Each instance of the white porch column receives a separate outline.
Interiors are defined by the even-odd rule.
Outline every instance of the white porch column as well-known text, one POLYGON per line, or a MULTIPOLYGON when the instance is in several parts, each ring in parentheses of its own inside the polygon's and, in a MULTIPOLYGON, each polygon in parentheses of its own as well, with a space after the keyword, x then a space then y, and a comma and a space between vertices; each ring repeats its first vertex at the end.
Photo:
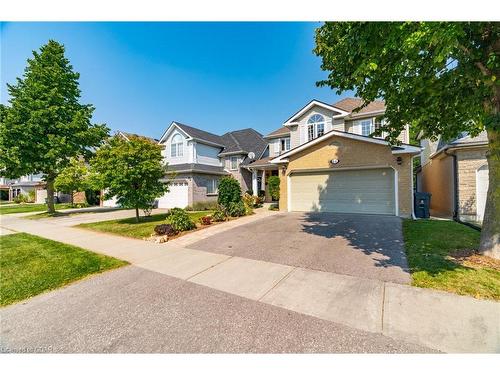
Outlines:
POLYGON ((252 188, 253 194, 254 196, 258 196, 258 190, 257 192, 258 186, 257 176, 257 172, 258 171, 254 170, 252 172, 252 188))
POLYGON ((264 190, 265 190, 265 181, 266 171, 264 170, 263 169, 262 174, 261 189, 264 190))

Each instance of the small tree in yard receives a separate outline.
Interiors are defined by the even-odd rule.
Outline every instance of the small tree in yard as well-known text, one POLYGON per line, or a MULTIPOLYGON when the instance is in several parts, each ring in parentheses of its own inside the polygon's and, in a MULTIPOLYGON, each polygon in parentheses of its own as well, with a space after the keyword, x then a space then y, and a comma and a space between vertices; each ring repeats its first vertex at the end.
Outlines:
POLYGON ((279 200, 280 194, 280 189, 279 191, 280 185, 280 181, 279 176, 270 176, 268 180, 269 194, 271 195, 272 199, 276 201, 279 200))
POLYGON ((228 176, 221 178, 219 182, 218 189, 218 203, 223 206, 227 209, 231 203, 237 203, 242 201, 241 192, 241 188, 239 182, 235 178, 228 176))
POLYGON ((58 191, 60 191, 71 195, 71 204, 75 203, 74 202, 74 192, 83 191, 89 188, 89 174, 88 169, 84 161, 77 158, 72 158, 69 165, 62 170, 56 178, 54 182, 54 188, 58 191))
POLYGON ((94 108, 90 105, 79 103, 80 95, 78 84, 79 74, 75 72, 64 54, 65 50, 63 45, 51 40, 37 52, 33 52, 33 58, 29 59, 22 78, 18 78, 16 84, 7 85, 10 96, 9 105, 0 108, 0 169, 5 177, 16 178, 27 174, 42 173, 46 182, 48 211, 54 213, 54 182, 59 172, 69 164, 70 158, 80 155, 89 156, 91 147, 98 147, 108 135, 108 128, 104 125, 91 124, 91 119, 94 108))
POLYGON ((408 123, 415 133, 419 132, 432 139, 441 136, 448 141, 465 131, 474 136, 486 129, 490 146, 487 155, 489 170, 489 187, 479 249, 484 254, 500 259, 500 28, 500 22, 377 22, 370 23, 348 22, 328 22, 316 30, 316 44, 315 53, 322 58, 322 69, 329 72, 327 79, 317 83, 321 86, 329 86, 339 93, 346 90, 353 90, 367 103, 380 98, 385 99, 387 124, 377 132, 387 132, 390 141, 397 143, 396 138, 408 123))
POLYGON ((130 136, 128 141, 118 137, 111 138, 108 143, 103 146, 96 152, 95 156, 91 161, 91 170, 94 187, 105 190, 104 199, 115 197, 121 206, 129 208, 135 208, 136 214, 136 221, 139 222, 139 209, 146 209, 150 208, 154 199, 169 191, 168 186, 159 180, 165 177, 166 168, 162 163, 161 146, 141 137, 130 136))

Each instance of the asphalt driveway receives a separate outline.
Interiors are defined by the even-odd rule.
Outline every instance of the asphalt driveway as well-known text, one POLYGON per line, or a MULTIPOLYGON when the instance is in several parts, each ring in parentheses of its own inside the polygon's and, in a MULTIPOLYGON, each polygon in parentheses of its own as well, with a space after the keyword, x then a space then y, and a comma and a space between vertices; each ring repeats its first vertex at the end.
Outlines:
POLYGON ((410 277, 404 247, 401 218, 392 216, 351 214, 317 213, 281 213, 209 237, 192 244, 190 248, 228 255, 265 261, 318 270, 399 283, 409 283, 410 277))

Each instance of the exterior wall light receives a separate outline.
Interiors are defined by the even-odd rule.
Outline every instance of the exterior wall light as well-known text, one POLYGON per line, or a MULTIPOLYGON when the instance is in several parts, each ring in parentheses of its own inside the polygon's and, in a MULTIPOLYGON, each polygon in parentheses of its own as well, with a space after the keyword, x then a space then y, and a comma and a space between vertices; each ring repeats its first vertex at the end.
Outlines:
POLYGON ((402 157, 398 156, 396 159, 398 165, 402 165, 402 157))

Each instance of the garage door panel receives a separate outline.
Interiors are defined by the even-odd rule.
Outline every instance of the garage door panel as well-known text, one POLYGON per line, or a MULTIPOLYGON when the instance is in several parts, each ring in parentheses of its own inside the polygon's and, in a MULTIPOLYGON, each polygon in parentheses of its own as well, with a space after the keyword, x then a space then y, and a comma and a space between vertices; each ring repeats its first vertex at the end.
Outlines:
POLYGON ((314 211, 337 212, 394 214, 394 173, 392 169, 385 168, 381 169, 342 171, 314 173, 291 174, 291 211, 314 211))
POLYGON ((172 208, 176 207, 185 208, 188 204, 188 182, 174 182, 169 185, 169 191, 159 198, 158 199, 158 208, 172 208))

